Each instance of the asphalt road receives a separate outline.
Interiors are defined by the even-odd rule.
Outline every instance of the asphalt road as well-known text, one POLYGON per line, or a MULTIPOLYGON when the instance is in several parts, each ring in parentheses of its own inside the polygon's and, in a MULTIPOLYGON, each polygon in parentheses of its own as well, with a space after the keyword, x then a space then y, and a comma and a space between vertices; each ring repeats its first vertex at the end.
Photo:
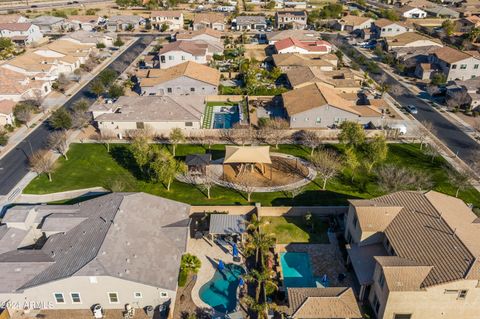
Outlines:
MULTIPOLYGON (((47 147, 47 140, 51 130, 48 125, 48 121, 45 121, 34 131, 5 156, 0 161, 0 195, 7 195, 15 186, 29 171, 28 157, 33 153, 43 148, 47 147)), ((136 42, 123 52, 116 60, 109 64, 106 68, 113 69, 119 74, 123 72, 131 63, 153 40, 155 36, 144 36, 139 38, 136 42)), ((91 106, 96 98, 89 92, 92 81, 96 79, 96 76, 86 85, 66 102, 62 107, 70 108, 73 104, 81 99, 87 100, 91 106)))
POLYGON ((83 4, 101 3, 107 2, 111 2, 111 0, 68 0, 64 1, 40 2, 31 2, 27 5, 28 2, 19 1, 19 5, 5 6, 0 6, 0 12, 6 12, 9 10, 20 10, 37 9, 55 7, 55 8, 70 7, 77 7, 83 4), (76 3, 72 2, 76 1, 76 3))
MULTIPOLYGON (((398 103, 404 107, 408 105, 414 105, 418 110, 418 114, 413 114, 414 118, 419 121, 425 121, 431 123, 435 131, 435 135, 453 152, 457 154, 463 161, 470 165, 473 163, 474 153, 480 149, 478 143, 439 113, 430 105, 423 100, 418 96, 416 96, 409 91, 405 89, 403 94, 394 94, 394 92, 388 92, 398 103)), ((379 74, 368 73, 374 80, 378 81, 381 76, 386 76, 386 81, 390 86, 395 85, 401 85, 399 81, 388 74, 385 70, 381 69, 381 73, 379 74)))

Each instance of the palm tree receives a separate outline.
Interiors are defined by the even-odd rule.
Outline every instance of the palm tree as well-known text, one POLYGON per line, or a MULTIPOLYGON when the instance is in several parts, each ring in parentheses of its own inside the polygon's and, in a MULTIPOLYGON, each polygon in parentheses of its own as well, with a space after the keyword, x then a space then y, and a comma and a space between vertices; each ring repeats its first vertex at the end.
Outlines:
POLYGON ((257 214, 253 213, 250 221, 247 226, 247 229, 253 231, 258 231, 260 228, 264 223, 264 221, 260 218, 259 218, 257 214))
POLYGON ((256 301, 259 301, 260 296, 261 288, 267 285, 269 285, 275 289, 275 290, 279 289, 275 282, 272 278, 275 274, 276 273, 272 270, 266 268, 261 271, 257 270, 258 269, 253 269, 249 274, 245 275, 245 279, 250 282, 256 283, 256 301))
POLYGON ((269 304, 265 302, 260 302, 256 301, 253 297, 247 296, 245 298, 245 302, 250 309, 257 313, 257 318, 260 319, 264 319, 268 318, 268 316, 269 304))
POLYGON ((180 266, 182 271, 186 271, 190 273, 198 273, 199 270, 201 266, 201 262, 199 258, 194 255, 190 254, 186 253, 188 254, 183 255, 181 261, 181 266, 180 266))
MULTIPOLYGON (((260 253, 263 255, 268 252, 271 247, 275 245, 275 239, 272 235, 263 233, 258 230, 248 235, 245 246, 245 255, 251 255, 255 254, 255 260, 258 266, 258 264, 260 253)), ((262 257, 261 264, 263 267, 264 262, 262 257)))

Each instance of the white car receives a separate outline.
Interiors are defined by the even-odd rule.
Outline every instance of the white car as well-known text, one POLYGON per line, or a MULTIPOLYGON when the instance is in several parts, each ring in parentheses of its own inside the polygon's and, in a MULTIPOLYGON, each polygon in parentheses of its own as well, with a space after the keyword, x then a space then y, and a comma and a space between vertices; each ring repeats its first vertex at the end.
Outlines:
POLYGON ((404 124, 399 123, 395 124, 389 125, 389 128, 397 131, 399 135, 405 135, 407 132, 407 126, 404 124))

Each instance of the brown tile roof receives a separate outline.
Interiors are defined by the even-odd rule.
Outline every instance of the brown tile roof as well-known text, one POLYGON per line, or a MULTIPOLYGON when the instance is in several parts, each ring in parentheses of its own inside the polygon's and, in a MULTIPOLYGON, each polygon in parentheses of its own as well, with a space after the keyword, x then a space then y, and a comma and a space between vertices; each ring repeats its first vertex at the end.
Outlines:
POLYGON ((159 52, 159 54, 162 54, 167 53, 173 51, 180 51, 187 52, 195 56, 207 55, 207 49, 208 45, 206 44, 201 44, 189 41, 176 41, 167 44, 163 46, 163 47, 159 52))
POLYGON ((319 67, 324 66, 331 67, 336 66, 328 61, 338 61, 338 59, 335 55, 331 54, 319 55, 304 55, 292 53, 287 53, 285 54, 273 54, 272 57, 276 66, 278 67, 285 66, 317 66, 319 67))
MULTIPOLYGON (((480 256, 480 243, 477 238, 480 231, 480 224, 476 222, 477 218, 473 213, 461 200, 433 191, 425 193, 419 192, 403 191, 380 197, 373 200, 381 205, 394 205, 403 207, 400 213, 393 219, 384 232, 394 250, 396 256, 417 262, 418 264, 434 266, 422 283, 422 287, 435 285, 465 278, 469 273, 471 267, 476 261, 476 257, 480 256)), ((476 277, 480 276, 477 272, 476 277)))
POLYGON ((195 14, 193 23, 224 23, 225 17, 222 13, 199 13, 195 14))
POLYGON ((443 47, 436 50, 435 50, 433 54, 439 59, 444 61, 448 63, 454 63, 473 57, 467 53, 448 47, 443 47))
POLYGON ((151 14, 152 17, 168 17, 170 18, 179 17, 183 14, 182 11, 176 10, 162 10, 158 11, 152 11, 151 14))
POLYGON ((357 26, 369 21, 369 20, 373 21, 374 20, 368 17, 364 17, 351 15, 346 15, 339 19, 339 23, 344 25, 353 26, 357 26))
POLYGON ((442 42, 438 39, 425 36, 419 33, 413 32, 407 32, 391 37, 386 37, 386 39, 388 46, 407 46, 411 43, 417 41, 428 41, 432 42, 432 46, 436 44, 441 47, 442 45, 443 47, 442 42))
POLYGON ((19 31, 28 31, 29 29, 32 25, 31 23, 0 23, 0 30, 19 31))
POLYGON ((68 17, 69 22, 70 21, 78 21, 84 23, 95 23, 98 21, 99 17, 94 15, 72 15, 68 17))
POLYGON ((320 34, 318 31, 312 30, 298 30, 290 29, 288 30, 283 30, 271 32, 270 31, 267 35, 268 40, 271 41, 278 41, 287 38, 292 38, 296 39, 300 41, 310 41, 315 40, 320 38, 320 34))
POLYGON ((376 20, 375 19, 374 24, 377 26, 381 28, 394 24, 395 24, 406 27, 410 27, 410 26, 407 22, 401 21, 393 21, 386 19, 382 19, 384 18, 376 20))
POLYGON ((17 103, 11 100, 0 100, 0 114, 2 114, 9 115, 13 113, 13 110, 16 104, 17 103))
POLYGON ((0 15, 0 20, 4 23, 16 23, 23 17, 20 15, 12 14, 10 15, 0 15))
POLYGON ((368 106, 356 106, 354 102, 347 100, 342 97, 333 89, 328 87, 324 84, 318 83, 314 83, 282 94, 283 103, 288 115, 292 116, 305 111, 326 105, 333 107, 361 116, 381 116, 380 112, 374 110, 368 106))
POLYGON ((191 39, 197 36, 205 34, 219 39, 222 37, 223 33, 220 31, 214 30, 210 28, 203 28, 203 29, 195 31, 189 31, 180 33, 175 36, 177 40, 190 39, 191 39))
POLYGON ((287 38, 276 42, 274 45, 276 50, 279 51, 291 47, 295 46, 311 52, 328 52, 331 48, 331 44, 326 41, 321 40, 307 41, 300 41, 294 38, 287 38))
POLYGON ((322 82, 330 85, 334 87, 360 87, 361 81, 362 79, 357 77, 350 69, 346 68, 340 70, 326 71, 322 71, 321 68, 315 67, 296 67, 287 71, 286 75, 291 85, 295 87, 305 84, 309 84, 318 82, 322 82))
POLYGON ((358 304, 351 288, 337 287, 331 287, 327 288, 288 288, 289 312, 293 318, 312 319, 341 318, 362 318, 358 304))
POLYGON ((396 256, 379 256, 374 258, 382 269, 385 279, 386 284, 388 287, 389 291, 418 291, 422 289, 421 287, 422 283, 432 269, 434 267, 396 256))
POLYGON ((140 78, 141 87, 147 87, 156 85, 184 76, 200 81, 216 86, 219 86, 220 76, 220 72, 213 68, 190 61, 165 69, 150 69, 146 78, 140 78))
POLYGON ((40 88, 44 83, 43 81, 31 80, 26 76, 22 74, 8 69, 4 67, 0 67, 0 94, 9 95, 22 95, 27 91, 31 89, 36 89, 40 88))

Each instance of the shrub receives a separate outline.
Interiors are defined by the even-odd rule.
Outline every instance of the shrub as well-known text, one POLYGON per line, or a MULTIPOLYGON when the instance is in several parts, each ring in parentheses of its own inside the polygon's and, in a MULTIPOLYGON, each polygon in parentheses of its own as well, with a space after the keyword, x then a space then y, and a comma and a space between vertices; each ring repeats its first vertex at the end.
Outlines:
POLYGON ((106 45, 103 43, 97 43, 96 46, 98 49, 102 49, 106 48, 106 45))
POLYGON ((184 287, 186 284, 188 276, 188 272, 186 271, 180 271, 179 273, 178 282, 178 286, 180 287, 184 287))

